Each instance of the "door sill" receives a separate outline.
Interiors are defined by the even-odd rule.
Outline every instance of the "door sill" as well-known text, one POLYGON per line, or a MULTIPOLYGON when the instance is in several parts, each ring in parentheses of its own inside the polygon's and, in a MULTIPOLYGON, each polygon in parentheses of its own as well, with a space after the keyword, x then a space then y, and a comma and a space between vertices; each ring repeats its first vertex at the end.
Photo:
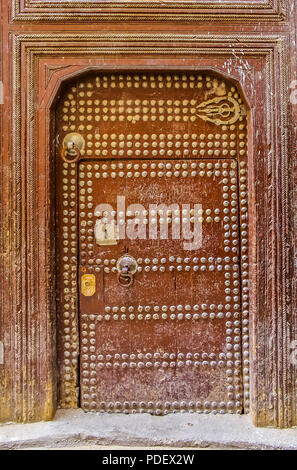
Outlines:
POLYGON ((73 409, 69 410, 58 410, 53 421, 27 424, 4 424, 0 426, 0 449, 41 448, 65 448, 97 446, 108 447, 129 447, 136 448, 156 447, 212 449, 297 449, 297 428, 288 429, 258 428, 252 424, 250 415, 212 415, 185 413, 170 414, 166 416, 155 416, 147 414, 130 414, 86 413, 80 409, 73 409))

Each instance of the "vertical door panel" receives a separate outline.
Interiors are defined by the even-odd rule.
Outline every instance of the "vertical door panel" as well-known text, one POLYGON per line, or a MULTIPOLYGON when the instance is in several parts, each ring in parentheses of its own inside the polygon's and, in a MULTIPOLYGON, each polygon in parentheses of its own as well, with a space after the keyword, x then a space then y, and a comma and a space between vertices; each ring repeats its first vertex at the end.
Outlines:
POLYGON ((81 373, 88 367, 94 372, 96 397, 92 399, 90 385, 82 387, 83 408, 102 410, 108 406, 112 409, 145 410, 159 414, 177 409, 195 409, 219 406, 226 407, 228 400, 226 383, 228 371, 228 338, 227 327, 228 319, 238 314, 233 304, 226 301, 225 274, 238 270, 237 194, 237 166, 235 160, 204 160, 199 163, 193 160, 174 161, 157 160, 153 163, 142 160, 114 163, 87 161, 79 165, 79 190, 84 195, 86 186, 92 198, 92 206, 89 211, 80 212, 79 227, 86 227, 89 222, 91 237, 97 220, 102 220, 103 210, 97 218, 94 213, 99 204, 105 203, 115 210, 115 224, 123 220, 117 210, 117 196, 125 197, 125 225, 129 228, 129 221, 134 221, 135 215, 129 216, 129 206, 140 202, 152 219, 156 219, 158 239, 149 240, 149 228, 150 224, 146 225, 146 240, 131 240, 127 237, 110 246, 99 245, 92 240, 91 248, 79 257, 80 277, 91 270, 96 279, 96 293, 92 296, 86 296, 80 291, 81 341, 93 330, 92 354, 82 354, 81 373), (189 205, 189 210, 201 211, 202 239, 201 247, 193 250, 184 250, 185 239, 172 240, 172 228, 175 224, 175 219, 190 219, 190 212, 180 218, 173 215, 169 217, 168 230, 169 239, 160 240, 160 221, 172 203, 189 205), (120 286, 116 262, 126 253, 133 256, 139 265, 131 287, 120 286), (230 190, 231 180, 236 189, 232 197, 235 204, 232 216, 234 233, 233 242, 237 252, 232 252, 232 260, 223 250, 229 240, 230 210, 223 204, 231 200, 230 190), (156 200, 164 212, 156 215, 149 208, 156 200), (184 173, 174 176, 173 170, 184 164, 184 173), (208 173, 199 173, 199 165, 208 168, 208 173), (153 166, 160 166, 159 175, 155 177, 153 166), (125 174, 120 177, 120 170, 125 174))

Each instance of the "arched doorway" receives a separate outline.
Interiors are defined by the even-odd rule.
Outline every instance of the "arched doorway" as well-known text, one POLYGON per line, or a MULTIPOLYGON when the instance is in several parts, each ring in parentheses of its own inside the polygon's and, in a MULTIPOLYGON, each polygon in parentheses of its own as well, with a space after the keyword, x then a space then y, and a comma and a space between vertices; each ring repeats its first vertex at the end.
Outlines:
POLYGON ((59 400, 62 407, 81 406, 85 411, 144 412, 159 414, 181 411, 224 413, 242 413, 248 403, 248 306, 247 173, 247 124, 246 107, 237 86, 213 72, 141 72, 90 72, 67 84, 62 91, 55 110, 56 158, 56 190, 58 333, 59 400))

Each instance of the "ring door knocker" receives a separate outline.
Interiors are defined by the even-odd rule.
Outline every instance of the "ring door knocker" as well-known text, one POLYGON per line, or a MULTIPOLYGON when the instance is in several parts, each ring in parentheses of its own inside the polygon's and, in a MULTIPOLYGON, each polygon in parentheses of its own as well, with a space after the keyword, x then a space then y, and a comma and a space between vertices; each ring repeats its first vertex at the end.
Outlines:
POLYGON ((128 255, 125 255, 118 259, 117 266, 118 273, 117 275, 119 284, 124 287, 129 287, 133 284, 134 280, 134 274, 136 273, 137 269, 138 266, 136 261, 132 256, 128 255))
POLYGON ((85 141, 84 139, 80 134, 76 133, 70 133, 65 136, 65 137, 63 141, 63 147, 61 152, 61 156, 64 161, 68 163, 74 163, 79 159, 81 154, 81 150, 83 150, 85 145, 85 141))

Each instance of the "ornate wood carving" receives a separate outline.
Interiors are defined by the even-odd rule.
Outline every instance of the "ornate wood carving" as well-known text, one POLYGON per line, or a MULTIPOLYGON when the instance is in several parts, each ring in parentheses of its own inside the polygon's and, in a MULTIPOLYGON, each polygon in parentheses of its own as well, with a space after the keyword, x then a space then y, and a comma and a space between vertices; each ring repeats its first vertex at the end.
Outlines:
POLYGON ((46 85, 48 85, 51 78, 54 73, 58 70, 60 70, 69 66, 59 65, 48 65, 50 66, 46 66, 46 76, 45 81, 46 79, 46 85))
MULTIPOLYGON (((252 378, 251 411, 256 425, 289 426, 297 424, 296 401, 296 368, 290 360, 292 341, 296 339, 296 318, 293 314, 292 280, 293 276, 293 202, 292 197, 294 144, 293 121, 296 111, 289 98, 291 81, 296 70, 296 56, 292 45, 295 32, 294 2, 256 2, 263 10, 251 5, 251 17, 244 16, 244 7, 237 9, 238 17, 232 16, 232 5, 224 10, 219 6, 212 16, 209 9, 197 18, 226 19, 229 11, 232 22, 207 26, 208 34, 203 24, 159 23, 154 25, 127 24, 128 32, 124 34, 118 31, 122 26, 100 23, 101 34, 91 31, 99 25, 69 25, 66 33, 57 33, 56 26, 37 22, 44 20, 66 20, 70 13, 58 15, 57 9, 45 1, 39 11, 35 1, 25 3, 13 0, 1 4, 2 14, 1 34, 3 38, 1 79, 4 83, 4 105, 0 105, 1 143, 1 209, 1 284, 0 340, 4 343, 4 365, 0 365, 1 398, 0 403, 0 420, 29 421, 52 418, 56 405, 55 308, 54 281, 55 263, 52 207, 53 174, 50 135, 50 108, 62 82, 89 69, 105 70, 174 69, 215 70, 239 83, 251 107, 249 145, 250 220, 251 354, 251 372, 252 378), (281 20, 286 3, 290 10, 290 21, 274 29, 268 22, 281 20), (242 18, 265 21, 254 30, 254 25, 242 24, 242 18), (22 25, 8 26, 8 5, 14 22, 25 21, 22 25), (26 21, 36 21, 36 27, 26 21)), ((167 20, 193 19, 171 11, 167 20)), ((82 6, 72 20, 86 18, 82 6)), ((92 18, 99 19, 98 13, 92 9, 92 18)), ((117 12, 110 19, 124 18, 117 12)), ((139 19, 148 18, 147 13, 141 12, 139 19)))
POLYGON ((61 0, 13 0, 12 17, 13 21, 71 21, 75 20, 86 21, 93 19, 108 21, 119 20, 182 21, 194 21, 201 20, 206 21, 225 20, 226 22, 242 20, 253 22, 260 20, 271 21, 284 21, 287 13, 287 5, 285 0, 266 0, 260 1, 238 0, 222 2, 216 0, 211 2, 203 0, 190 0, 182 1, 168 0, 164 3, 157 0, 150 0, 138 1, 128 0, 119 2, 114 0, 106 1, 73 0, 69 2, 61 0))

